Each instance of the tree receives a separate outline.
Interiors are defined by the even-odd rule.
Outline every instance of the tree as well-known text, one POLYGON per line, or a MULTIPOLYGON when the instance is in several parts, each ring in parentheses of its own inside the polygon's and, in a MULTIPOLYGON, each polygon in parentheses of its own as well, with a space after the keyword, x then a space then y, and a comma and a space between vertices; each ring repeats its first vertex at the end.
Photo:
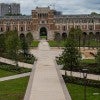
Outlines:
POLYGON ((78 67, 80 63, 81 58, 81 54, 80 53, 76 47, 75 41, 73 39, 69 38, 66 43, 65 46, 63 53, 57 58, 57 61, 61 64, 62 64, 64 69, 66 70, 67 68, 70 69, 71 73, 71 77, 72 76, 72 72, 73 68, 78 67))
POLYGON ((82 35, 82 44, 84 47, 84 49, 87 41, 87 33, 85 31, 82 35))
POLYGON ((99 47, 96 57, 96 61, 98 65, 100 71, 100 49, 99 47))
POLYGON ((70 29, 69 33, 69 37, 73 39, 74 39, 74 42, 75 40, 78 45, 79 47, 79 51, 80 49, 81 41, 82 31, 80 28, 74 28, 74 27, 70 29))
POLYGON ((92 32, 90 32, 88 36, 88 46, 90 50, 90 47, 92 47, 91 43, 93 39, 94 36, 92 32))
POLYGON ((97 15, 99 14, 95 12, 91 12, 91 15, 97 15))
POLYGON ((55 32, 54 36, 55 34, 54 39, 57 43, 58 48, 61 41, 61 37, 60 33, 56 32, 55 32))
POLYGON ((29 47, 25 37, 22 37, 20 40, 21 47, 22 53, 23 51, 24 56, 28 56, 26 55, 29 54, 29 47))
POLYGON ((11 59, 15 60, 16 64, 17 67, 18 65, 18 52, 20 45, 19 44, 19 40, 18 33, 15 31, 9 31, 7 34, 7 36, 5 40, 5 43, 6 51, 8 55, 11 59))
POLYGON ((4 54, 5 48, 5 34, 0 34, 0 54, 1 56, 3 52, 4 54))
POLYGON ((33 40, 33 37, 31 33, 29 33, 31 32, 27 33, 26 38, 26 42, 27 40, 28 45, 32 45, 31 44, 33 40))
POLYGON ((80 28, 78 28, 75 30, 75 34, 78 42, 79 50, 80 50, 81 41, 82 31, 80 28))
POLYGON ((71 38, 75 40, 75 35, 76 29, 73 27, 72 27, 69 32, 69 38, 71 38))

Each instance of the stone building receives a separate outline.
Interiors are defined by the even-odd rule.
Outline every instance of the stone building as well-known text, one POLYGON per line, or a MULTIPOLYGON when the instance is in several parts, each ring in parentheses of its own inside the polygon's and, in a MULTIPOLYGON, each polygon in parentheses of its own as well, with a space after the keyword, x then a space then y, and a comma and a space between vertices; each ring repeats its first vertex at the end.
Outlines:
POLYGON ((36 7, 36 9, 34 10, 32 10, 32 15, 28 16, 8 16, 0 17, 0 33, 4 33, 5 31, 16 30, 18 31, 19 35, 23 34, 25 35, 30 32, 31 32, 33 36, 33 38, 37 40, 41 38, 41 35, 43 35, 47 36, 47 39, 50 40, 54 39, 54 35, 56 31, 62 35, 67 35, 68 37, 69 31, 72 27, 79 28, 81 28, 83 32, 83 34, 88 34, 92 33, 95 34, 99 34, 100 36, 100 15, 83 14, 81 15, 64 15, 52 9, 49 8, 51 7, 36 7))

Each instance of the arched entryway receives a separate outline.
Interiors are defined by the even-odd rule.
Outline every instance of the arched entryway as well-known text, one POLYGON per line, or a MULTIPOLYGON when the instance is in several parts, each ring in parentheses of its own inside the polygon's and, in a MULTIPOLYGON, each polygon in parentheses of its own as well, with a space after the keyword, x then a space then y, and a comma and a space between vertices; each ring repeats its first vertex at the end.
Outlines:
POLYGON ((45 27, 41 27, 43 28, 40 28, 40 39, 44 38, 47 39, 47 29, 45 27))
POLYGON ((65 40, 66 40, 67 36, 67 33, 63 32, 65 33, 62 33, 62 39, 65 40))
POLYGON ((20 40, 26 39, 25 38, 25 36, 22 32, 20 35, 20 40))

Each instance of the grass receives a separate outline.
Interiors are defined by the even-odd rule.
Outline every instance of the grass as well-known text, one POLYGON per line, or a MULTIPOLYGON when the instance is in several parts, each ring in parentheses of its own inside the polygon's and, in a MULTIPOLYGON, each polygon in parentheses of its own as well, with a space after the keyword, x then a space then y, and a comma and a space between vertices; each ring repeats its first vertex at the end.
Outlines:
POLYGON ((1 63, 0 64, 0 78, 3 77, 10 76, 23 73, 31 72, 31 69, 29 68, 17 67, 12 65, 1 63))
MULTIPOLYGON (((57 43, 56 41, 52 40, 53 41, 48 41, 49 45, 52 47, 58 47, 59 44, 60 47, 64 47, 65 41, 62 40, 61 42, 57 43)), ((90 46, 97 47, 97 42, 95 40, 91 40, 90 42, 90 46)), ((85 46, 87 47, 88 46, 88 42, 87 41, 85 46)), ((81 48, 83 45, 81 41, 81 43, 81 48)), ((100 42, 98 45, 100 46, 100 42)))
POLYGON ((41 39, 46 39, 48 37, 46 36, 40 36, 41 39))
MULTIPOLYGON (((67 87, 72 98, 72 100, 84 100, 84 86, 73 84, 69 83, 68 82, 67 87)), ((85 100, 100 100, 100 94, 97 95, 93 95, 93 93, 100 93, 100 88, 88 87, 87 88, 87 93, 86 91, 87 95, 87 99, 85 100)))
POLYGON ((58 43, 55 41, 48 41, 48 42, 51 48, 52 47, 64 47, 65 41, 62 41, 58 43))
POLYGON ((39 41, 34 41, 31 43, 31 47, 38 47, 39 41))
POLYGON ((23 100, 23 96, 24 97, 28 82, 29 78, 30 77, 23 77, 25 78, 21 78, 13 80, 2 82, 0 82, 0 100, 23 100))
POLYGON ((9 76, 17 74, 17 73, 7 71, 3 70, 0 69, 0 78, 3 77, 9 76))
POLYGON ((95 63, 95 59, 84 59, 80 62, 90 64, 95 63))

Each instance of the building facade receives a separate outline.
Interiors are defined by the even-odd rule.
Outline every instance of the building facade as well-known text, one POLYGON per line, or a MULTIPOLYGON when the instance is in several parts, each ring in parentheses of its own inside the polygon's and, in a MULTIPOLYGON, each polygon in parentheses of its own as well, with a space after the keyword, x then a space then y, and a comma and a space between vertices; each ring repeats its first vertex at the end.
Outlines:
POLYGON ((0 3, 0 16, 5 16, 7 14, 17 14, 15 15, 20 14, 20 4, 14 3, 8 4, 4 3, 0 3))
POLYGON ((56 31, 57 32, 61 34, 61 35, 65 35, 65 33, 68 37, 69 32, 72 27, 77 28, 81 28, 81 29, 83 32, 83 34, 87 34, 87 35, 92 32, 94 34, 99 34, 100 36, 100 15, 92 15, 88 14, 76 15, 64 15, 59 12, 56 11, 52 9, 49 8, 51 7, 36 7, 36 9, 34 10, 32 10, 32 15, 28 16, 8 16, 0 17, 0 33, 2 33, 6 31, 15 30, 17 30, 19 34, 19 35, 23 34, 25 35, 30 32, 32 33, 34 39, 39 40, 41 36, 41 34, 44 35, 46 35, 48 40, 50 40, 54 39, 54 35, 56 31))

